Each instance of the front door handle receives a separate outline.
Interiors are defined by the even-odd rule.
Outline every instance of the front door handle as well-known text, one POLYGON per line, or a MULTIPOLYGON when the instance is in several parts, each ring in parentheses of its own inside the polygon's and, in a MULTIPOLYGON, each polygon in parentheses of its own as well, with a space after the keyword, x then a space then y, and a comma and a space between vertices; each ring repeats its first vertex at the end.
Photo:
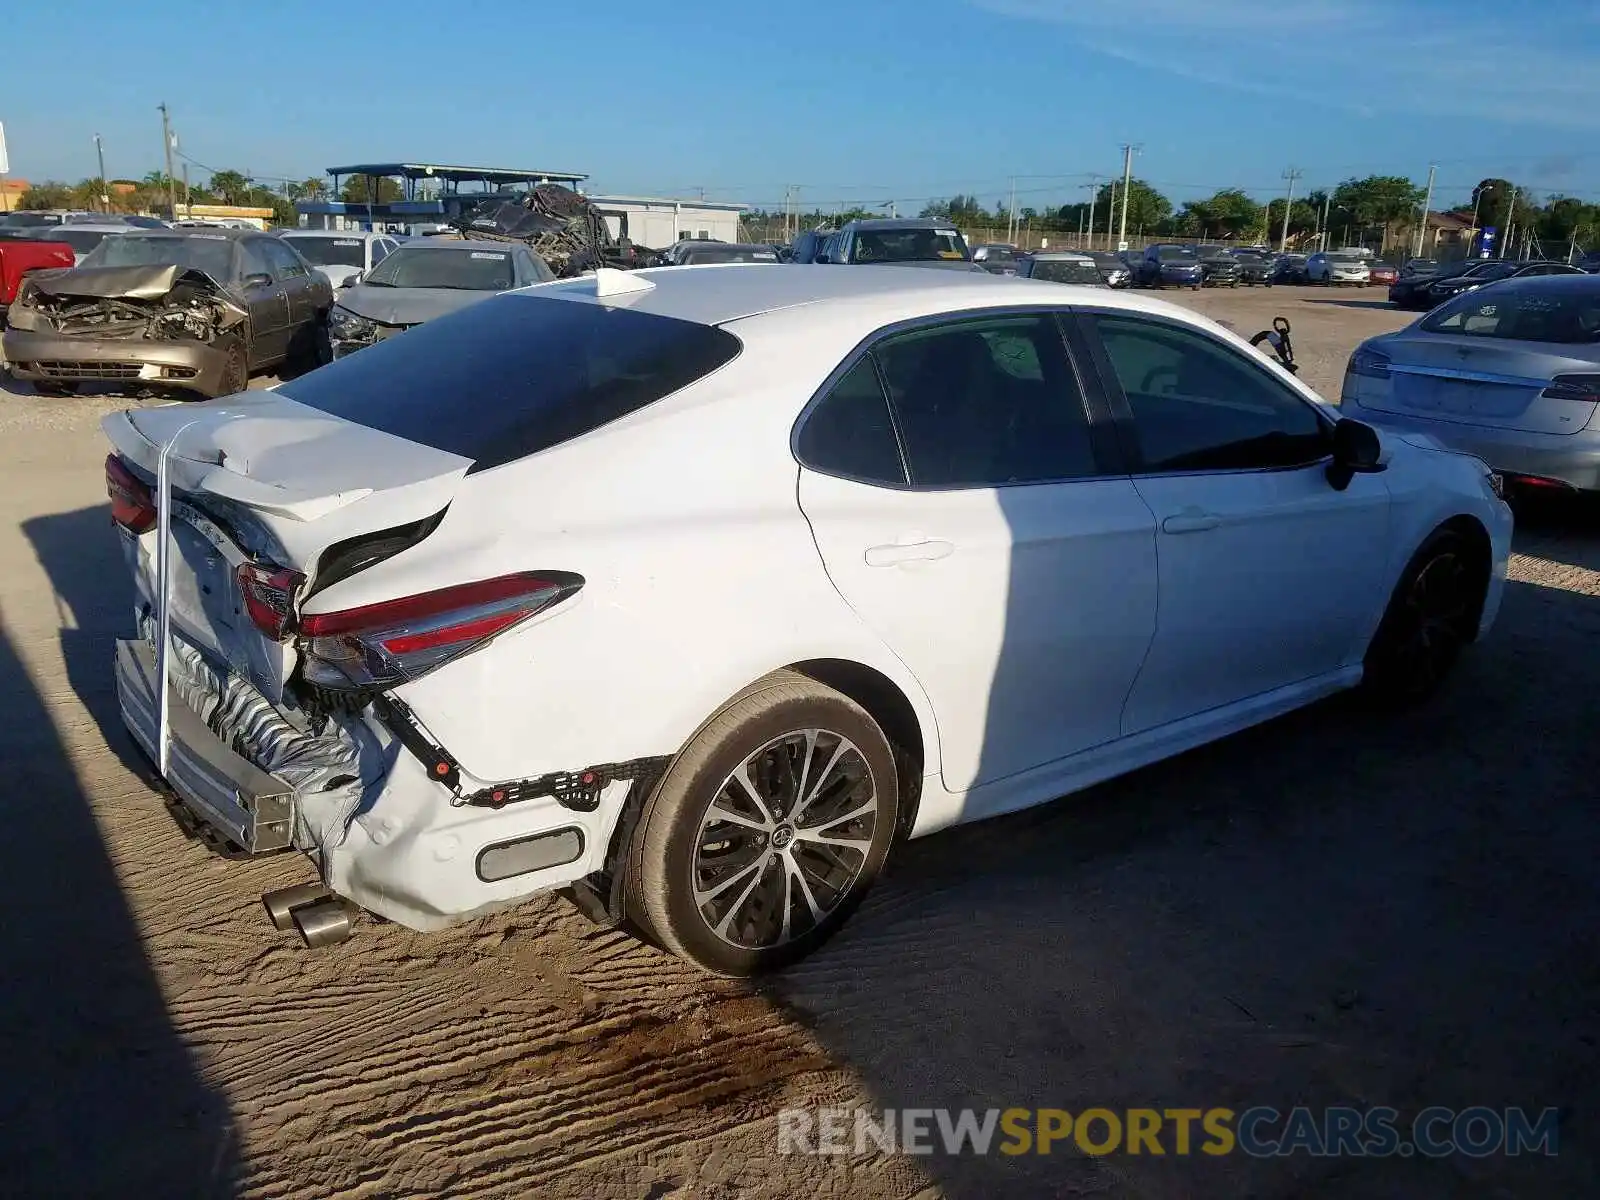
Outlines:
POLYGON ((1195 508, 1189 508, 1178 514, 1165 518, 1162 523, 1163 533, 1178 534, 1207 531, 1217 528, 1221 523, 1221 517, 1195 508))
POLYGON ((947 557, 954 553, 955 545, 948 541, 934 539, 867 547, 865 553, 866 564, 873 567, 889 567, 917 561, 932 561, 947 557))

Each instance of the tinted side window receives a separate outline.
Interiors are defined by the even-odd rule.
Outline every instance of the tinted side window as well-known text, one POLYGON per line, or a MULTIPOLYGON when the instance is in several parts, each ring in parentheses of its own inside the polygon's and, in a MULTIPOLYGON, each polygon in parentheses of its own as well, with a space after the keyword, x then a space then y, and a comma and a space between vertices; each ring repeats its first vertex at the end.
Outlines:
POLYGON ((888 406, 870 356, 857 363, 812 410, 800 432, 796 449, 803 464, 818 471, 874 483, 903 485, 908 481, 888 406))
POLYGON ((280 241, 257 243, 263 247, 276 275, 282 278, 293 278, 303 276, 309 272, 295 251, 280 241))
POLYGON ((1042 314, 998 317, 942 325, 892 337, 875 348, 904 441, 912 482, 919 485, 981 487, 1090 477, 1101 473, 1092 446, 1084 400, 1053 316, 1042 314))
POLYGON ((1298 465, 1317 461, 1329 451, 1329 431, 1312 406, 1267 374, 1267 369, 1230 347, 1200 333, 1138 318, 1098 316, 1095 323, 1133 415, 1145 472, 1251 469, 1298 465))
POLYGON ((377 240, 371 243, 371 265, 375 266, 387 256, 391 248, 390 243, 382 240, 377 240))
POLYGON ((259 240, 247 240, 240 245, 240 257, 242 273, 247 276, 254 274, 265 274, 276 280, 281 276, 281 272, 274 270, 264 251, 264 243, 259 240))

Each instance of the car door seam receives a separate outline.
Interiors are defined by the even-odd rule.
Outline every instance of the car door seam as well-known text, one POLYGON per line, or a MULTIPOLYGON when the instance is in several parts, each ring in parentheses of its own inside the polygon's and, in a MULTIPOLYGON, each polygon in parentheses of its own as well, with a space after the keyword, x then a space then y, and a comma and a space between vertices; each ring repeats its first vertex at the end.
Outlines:
POLYGON ((817 556, 817 560, 829 585, 859 624, 900 667, 906 679, 914 682, 921 695, 924 709, 932 726, 935 741, 932 747, 924 746, 923 775, 936 774, 943 780, 942 733, 939 723, 939 715, 930 698, 922 681, 900 655, 860 612, 841 588, 834 577, 821 546, 815 526, 805 508, 801 498, 801 489, 805 468, 797 462, 794 494, 797 510, 805 523, 817 556))
POLYGON ((1138 479, 1129 475, 1129 482, 1134 493, 1151 516, 1151 546, 1155 561, 1155 602, 1150 634, 1143 654, 1123 698, 1119 713, 1118 738, 1129 736, 1126 730, 1126 716, 1130 702, 1137 689, 1160 633, 1162 610, 1162 573, 1160 523, 1153 507, 1138 485, 1138 479))

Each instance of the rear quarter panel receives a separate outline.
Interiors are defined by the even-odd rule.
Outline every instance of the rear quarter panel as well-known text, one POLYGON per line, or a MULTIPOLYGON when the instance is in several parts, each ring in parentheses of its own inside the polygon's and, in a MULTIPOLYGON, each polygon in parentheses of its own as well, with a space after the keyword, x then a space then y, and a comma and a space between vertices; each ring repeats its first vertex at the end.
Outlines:
POLYGON ((747 346, 740 358, 693 387, 580 439, 465 480, 439 529, 423 543, 321 593, 315 607, 325 611, 517 571, 555 569, 578 572, 587 582, 578 596, 473 654, 401 689, 400 694, 469 773, 488 783, 676 751, 733 693, 776 668, 811 658, 845 658, 873 667, 899 685, 919 714, 931 773, 938 770, 936 734, 925 698, 913 677, 842 601, 825 572, 796 498, 798 467, 788 447, 793 421, 816 386, 861 336, 847 324, 833 336, 812 336, 802 350, 753 329, 737 329, 747 346))

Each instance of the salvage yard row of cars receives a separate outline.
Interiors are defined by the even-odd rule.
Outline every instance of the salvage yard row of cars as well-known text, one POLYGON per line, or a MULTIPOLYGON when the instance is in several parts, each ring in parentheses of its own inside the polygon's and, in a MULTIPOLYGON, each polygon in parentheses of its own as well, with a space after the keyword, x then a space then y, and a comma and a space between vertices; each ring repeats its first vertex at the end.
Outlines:
MULTIPOLYGON (((561 278, 526 244, 469 238, 339 247, 362 265, 336 288, 285 239, 245 231, 138 231, 102 241, 81 265, 26 282, 5 351, 47 387, 77 333, 78 360, 192 368, 212 403, 134 408, 107 417, 106 485, 133 585, 130 625, 111 666, 129 733, 164 773, 183 827, 235 857, 299 849, 315 863, 316 881, 267 896, 268 911, 316 945, 342 939, 361 910, 427 932, 560 889, 594 920, 630 928, 711 973, 746 977, 800 960, 842 927, 903 839, 1045 802, 1352 688, 1381 708, 1424 701, 1496 619, 1513 530, 1506 486, 1600 488, 1600 278, 1521 275, 1454 296, 1412 328, 1361 345, 1335 405, 1209 318, 1108 285, 1097 259, 1065 251, 1016 256, 993 272, 939 222, 861 221, 828 237, 828 269, 792 269, 757 247, 675 247, 674 265, 561 278), (271 390, 242 392, 241 368, 297 353, 296 331, 325 324, 342 350, 333 362, 313 337, 307 361, 271 390)), ((1205 266, 1154 251, 1139 261, 1185 286, 1206 283, 1205 266)))

